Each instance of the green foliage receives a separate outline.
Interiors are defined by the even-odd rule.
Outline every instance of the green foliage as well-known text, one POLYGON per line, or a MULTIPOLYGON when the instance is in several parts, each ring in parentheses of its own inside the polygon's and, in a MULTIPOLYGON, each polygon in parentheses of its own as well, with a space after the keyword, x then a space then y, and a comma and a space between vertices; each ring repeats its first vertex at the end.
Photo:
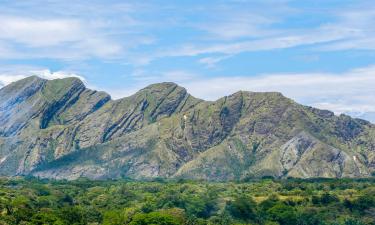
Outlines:
POLYGON ((358 220, 351 218, 346 220, 345 220, 344 224, 347 225, 364 225, 366 224, 358 220))
POLYGON ((122 210, 107 210, 109 211, 105 211, 103 217, 103 224, 106 225, 119 225, 124 224, 127 220, 127 219, 123 213, 122 210))
POLYGON ((375 207, 375 197, 373 196, 367 196, 363 195, 357 198, 353 203, 353 208, 357 210, 362 211, 367 210, 367 209, 375 207))
POLYGON ((267 211, 270 219, 278 222, 279 224, 284 225, 291 225, 296 224, 297 220, 297 218, 295 210, 293 207, 286 205, 282 203, 278 203, 275 205, 267 211))
POLYGON ((34 224, 42 225, 47 224, 56 224, 54 225, 61 224, 65 224, 58 216, 54 214, 50 211, 43 211, 45 212, 40 212, 33 215, 31 219, 31 223, 34 224))
POLYGON ((31 178, 19 178, 9 179, 1 178, 0 183, 0 224, 12 225, 21 224, 85 225, 89 224, 122 225, 158 224, 169 225, 205 225, 254 224, 267 225, 368 225, 375 224, 373 213, 375 209, 375 179, 354 180, 346 179, 337 180, 331 179, 296 180, 295 179, 281 180, 261 179, 243 183, 214 183, 182 180, 174 181, 159 180, 155 181, 92 181, 85 179, 73 181, 48 181, 31 178))
POLYGON ((257 205, 253 199, 246 196, 237 196, 233 201, 229 201, 227 204, 227 209, 234 218, 240 219, 246 221, 255 221, 257 218, 257 213, 256 211, 257 205))
POLYGON ((339 200, 337 196, 330 194, 326 192, 327 193, 324 193, 321 197, 320 201, 323 205, 327 205, 331 203, 337 202, 339 200))
POLYGON ((300 210, 297 214, 297 224, 302 225, 325 225, 324 221, 321 220, 321 217, 318 210, 314 208, 302 208, 304 209, 300 209, 300 210))
POLYGON ((329 193, 327 191, 320 196, 315 196, 317 195, 312 196, 312 200, 313 204, 318 205, 316 204, 328 205, 332 203, 338 202, 339 200, 337 196, 329 193))
POLYGON ((87 221, 85 215, 80 207, 76 206, 72 207, 64 207, 58 210, 58 216, 63 220, 64 224, 76 224, 78 225, 83 224, 87 224, 87 221))
POLYGON ((179 220, 171 215, 161 212, 150 212, 152 213, 144 214, 139 214, 135 215, 130 225, 150 225, 148 224, 157 225, 178 225, 183 224, 179 220))

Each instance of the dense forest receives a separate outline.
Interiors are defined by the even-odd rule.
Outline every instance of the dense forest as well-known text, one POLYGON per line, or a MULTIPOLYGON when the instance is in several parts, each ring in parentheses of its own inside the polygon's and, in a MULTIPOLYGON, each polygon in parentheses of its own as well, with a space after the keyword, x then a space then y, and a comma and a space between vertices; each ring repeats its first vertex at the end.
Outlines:
POLYGON ((220 183, 181 180, 171 181, 158 180, 150 181, 117 180, 105 181, 92 181, 84 179, 73 181, 40 180, 33 178, 0 178, 0 224, 109 224, 117 225, 124 224, 136 225, 151 224, 169 225, 186 224, 196 225, 205 224, 249 224, 288 225, 297 224, 306 225, 341 224, 348 225, 375 224, 375 179, 349 179, 275 180, 267 178, 238 183, 234 182, 220 183))

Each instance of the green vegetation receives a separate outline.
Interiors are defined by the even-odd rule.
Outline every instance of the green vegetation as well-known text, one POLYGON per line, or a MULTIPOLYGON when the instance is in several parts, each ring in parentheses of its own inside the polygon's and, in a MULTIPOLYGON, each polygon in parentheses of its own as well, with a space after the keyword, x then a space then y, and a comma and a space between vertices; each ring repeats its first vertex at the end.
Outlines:
POLYGON ((375 224, 375 179, 323 179, 301 180, 292 179, 282 180, 263 179, 250 181, 245 183, 220 183, 193 181, 166 181, 162 180, 150 181, 115 180, 111 181, 93 181, 84 179, 73 181, 40 180, 33 178, 1 178, 0 183, 0 224, 53 224, 57 225, 70 224, 95 224, 118 225, 122 224, 137 225, 151 224, 170 225, 189 224, 193 225, 210 224, 271 224, 290 225, 294 224, 307 225, 348 225, 375 224))

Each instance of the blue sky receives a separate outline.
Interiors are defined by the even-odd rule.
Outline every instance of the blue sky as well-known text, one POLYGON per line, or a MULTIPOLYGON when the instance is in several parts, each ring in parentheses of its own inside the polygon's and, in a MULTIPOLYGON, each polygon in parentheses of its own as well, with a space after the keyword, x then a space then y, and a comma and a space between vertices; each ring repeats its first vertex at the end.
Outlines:
POLYGON ((301 103, 375 121, 375 5, 373 1, 321 0, 307 0, 301 1, 275 0, 177 1, 73 1, 51 0, 47 1, 31 0, 26 1, 0 0, 0 86, 24 77, 35 74, 50 79, 71 76, 78 76, 85 80, 88 87, 107 91, 115 98, 126 96, 151 83, 167 81, 173 81, 187 88, 190 93, 203 99, 212 100, 239 90, 256 91, 279 91, 301 103))

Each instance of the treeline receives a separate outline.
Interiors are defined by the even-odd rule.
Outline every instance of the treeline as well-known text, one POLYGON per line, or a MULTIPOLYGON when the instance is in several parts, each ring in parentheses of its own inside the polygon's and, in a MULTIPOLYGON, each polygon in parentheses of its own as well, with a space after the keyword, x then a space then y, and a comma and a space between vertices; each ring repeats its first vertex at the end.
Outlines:
POLYGON ((34 178, 1 178, 0 183, 0 224, 53 224, 57 225, 72 224, 142 225, 149 224, 171 225, 186 224, 196 225, 205 224, 244 224, 291 225, 295 224, 304 225, 350 225, 375 224, 375 179, 359 179, 355 180, 347 179, 282 180, 262 179, 239 183, 232 182, 224 183, 215 183, 199 181, 133 181, 129 180, 109 181, 92 181, 83 179, 74 181, 39 180, 34 178))

